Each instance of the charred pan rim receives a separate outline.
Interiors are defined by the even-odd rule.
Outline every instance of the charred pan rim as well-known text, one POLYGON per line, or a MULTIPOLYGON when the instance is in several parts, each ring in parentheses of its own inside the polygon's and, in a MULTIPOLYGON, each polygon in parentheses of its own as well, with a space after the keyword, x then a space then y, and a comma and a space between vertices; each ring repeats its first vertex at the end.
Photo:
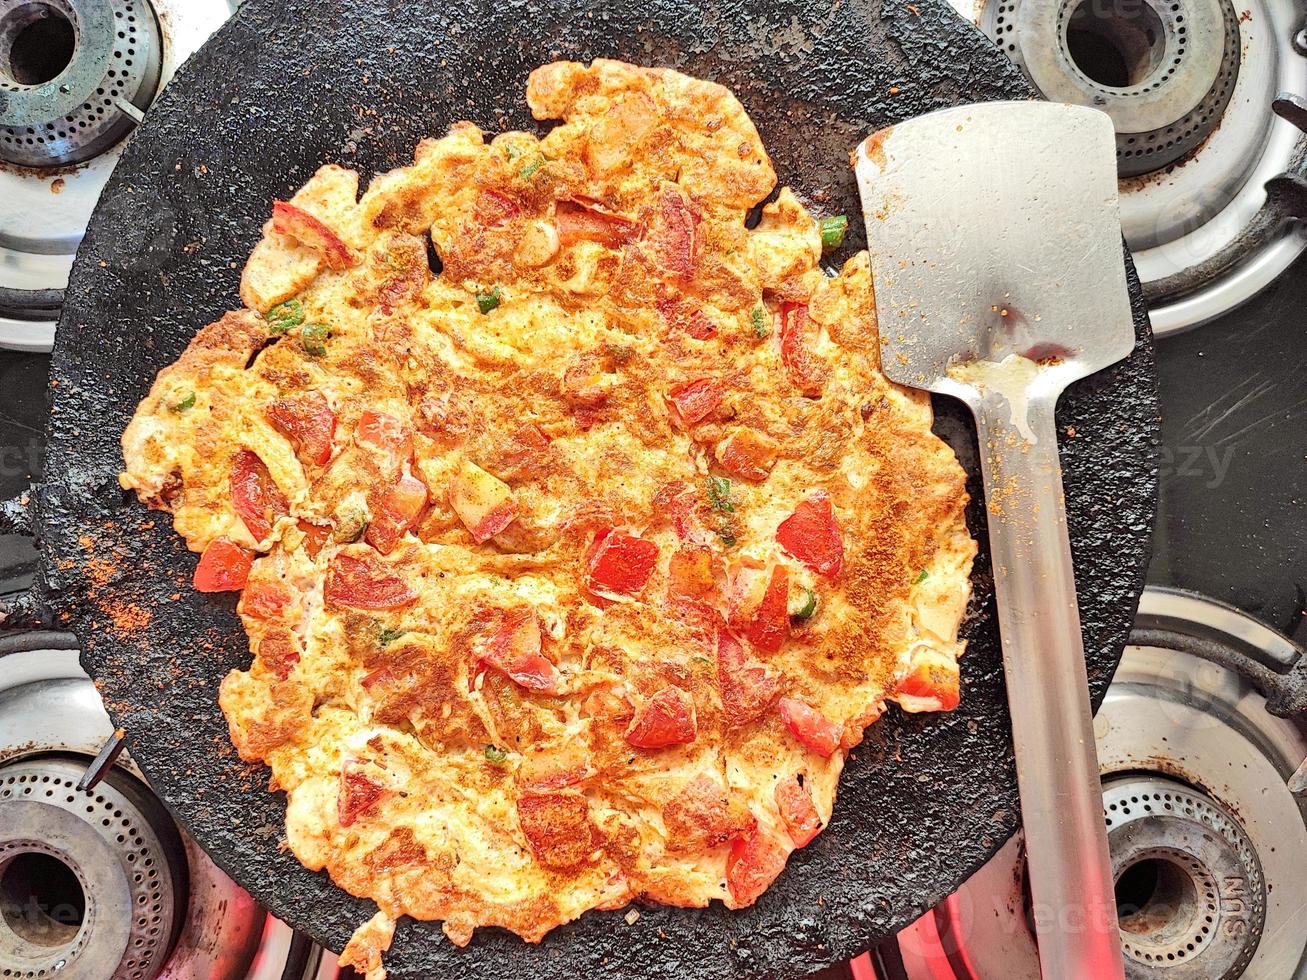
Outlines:
MULTIPOLYGON (((175 359, 197 328, 236 304, 238 275, 273 200, 304 182, 320 162, 337 161, 368 176, 410 161, 416 141, 466 117, 489 129, 532 126, 522 95, 528 70, 548 60, 605 56, 675 68, 731 86, 753 117, 781 177, 822 213, 859 213, 847 149, 872 130, 939 107, 1032 94, 1015 68, 939 0, 886 4, 851 0, 831 10, 786 0, 765 7, 729 0, 709 11, 662 0, 627 7, 526 2, 363 5, 332 0, 251 0, 179 74, 128 147, 92 220, 73 272, 56 345, 43 523, 42 587, 57 628, 75 631, 115 723, 128 729, 133 754, 171 808, 220 866, 290 924, 337 950, 373 910, 280 850, 284 799, 265 790, 267 770, 238 762, 215 700, 220 678, 249 659, 233 599, 198 595, 188 587, 194 561, 163 515, 146 512, 118 488, 119 434, 158 370, 175 359)), ((631 927, 618 912, 591 912, 532 947, 499 930, 481 930, 465 951, 450 946, 435 923, 402 923, 387 961, 393 977, 470 976, 709 978, 801 976, 866 948, 931 907, 997 849, 1015 828, 1018 809, 995 626, 983 507, 973 503, 967 520, 982 548, 976 564, 962 707, 948 716, 890 714, 871 728, 846 770, 831 827, 802 852, 754 907, 746 910, 648 908, 631 927)), ((1130 359, 1074 388, 1059 407, 1065 485, 1093 695, 1100 699, 1128 635, 1146 566, 1156 493, 1157 399, 1151 343, 1137 278, 1129 272, 1139 346, 1130 359)), ((967 468, 972 498, 981 499, 973 428, 960 405, 940 402, 936 426, 967 468)), ((863 246, 861 231, 851 227, 844 255, 863 246)))

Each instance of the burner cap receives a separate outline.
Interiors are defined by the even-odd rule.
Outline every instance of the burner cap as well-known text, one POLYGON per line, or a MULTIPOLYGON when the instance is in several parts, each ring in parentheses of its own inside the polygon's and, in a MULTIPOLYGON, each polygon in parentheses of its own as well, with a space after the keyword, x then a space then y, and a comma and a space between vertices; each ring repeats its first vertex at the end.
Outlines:
MULTIPOLYGON (((1300 918, 1307 903, 1307 814, 1289 784, 1307 752, 1307 727, 1268 712, 1266 679, 1290 670, 1305 654, 1293 642, 1236 609, 1193 594, 1149 586, 1141 599, 1134 632, 1094 722, 1104 790, 1104 804, 1127 977, 1184 979, 1299 977, 1307 945, 1300 918)), ((1024 873, 1024 847, 1019 833, 953 895, 897 937, 909 980, 946 977, 1038 980, 1039 964, 1024 873)))
POLYGON ((87 161, 120 141, 133 129, 156 92, 160 78, 162 43, 159 26, 148 2, 137 0, 6 0, 0 4, 0 160, 13 165, 36 168, 62 167, 87 161))
POLYGON ((286 980, 317 976, 322 950, 271 917, 228 877, 177 827, 125 751, 88 793, 75 789, 114 730, 92 683, 81 669, 72 635, 39 632, 0 637, 0 980, 50 976, 38 971, 54 967, 60 980, 147 980, 156 976, 182 980, 286 980), (30 915, 32 898, 47 914, 30 915), (173 950, 160 967, 159 953, 173 950))
POLYGON ((184 881, 177 870, 186 866, 181 842, 162 804, 121 770, 112 771, 89 792, 76 789, 86 766, 67 758, 47 757, 19 761, 0 769, 0 976, 138 980, 155 976, 167 958, 186 902, 184 881))
POLYGON ((1094 106, 1111 115, 1117 134, 1118 169, 1121 176, 1133 176, 1157 170, 1181 158, 1215 130, 1231 97, 1240 62, 1240 36, 1237 17, 1229 0, 1142 0, 1130 4, 1104 3, 1099 0, 1008 0, 993 7, 988 31, 1014 61, 1023 67, 1041 93, 1051 100, 1094 106))
POLYGON ((964 17, 969 17, 1020 67, 1045 98, 1099 107, 1111 116, 1116 130, 1122 227, 1144 289, 1154 333, 1161 336, 1206 323, 1245 302, 1281 274, 1307 246, 1307 226, 1289 221, 1267 193, 1267 183, 1285 172, 1302 171, 1304 138, 1294 125, 1272 113, 1272 104, 1279 93, 1307 94, 1307 48, 1293 42, 1303 23, 1300 0, 949 0, 964 17))
POLYGON ((1164 972, 1167 977, 1215 980, 1241 976, 1256 951, 1265 922, 1266 888, 1260 864, 1245 830, 1217 803, 1186 785, 1164 777, 1141 775, 1119 779, 1105 785, 1103 805, 1116 884, 1117 905, 1128 978, 1147 978, 1164 972))

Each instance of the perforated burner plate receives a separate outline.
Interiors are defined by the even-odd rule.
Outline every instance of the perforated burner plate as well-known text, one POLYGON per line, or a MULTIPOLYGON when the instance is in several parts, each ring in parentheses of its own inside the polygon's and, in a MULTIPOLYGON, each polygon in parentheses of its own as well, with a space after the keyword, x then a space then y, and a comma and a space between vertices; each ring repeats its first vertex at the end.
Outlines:
POLYGON ((79 666, 75 649, 45 649, 40 633, 0 638, 0 980, 49 976, 98 980, 161 976, 174 980, 265 980, 315 976, 322 952, 268 916, 249 896, 221 873, 194 843, 179 833, 157 798, 147 790, 127 752, 90 793, 75 789, 95 754, 114 732, 94 687, 79 666), (161 963, 157 957, 171 946, 171 954, 161 963))
POLYGON ((1290 123, 1273 115, 1270 103, 1279 91, 1307 93, 1307 56, 1292 40, 1303 25, 1300 0, 983 0, 949 0, 960 14, 980 26, 1049 99, 1096 106, 1111 114, 1117 131, 1122 226, 1144 286, 1154 333, 1159 336, 1198 326, 1244 303, 1281 274, 1307 245, 1307 229, 1293 222, 1265 234, 1248 234, 1266 198, 1265 181, 1294 165, 1303 151, 1303 135, 1290 123), (1214 267, 1214 258, 1234 248, 1237 260, 1214 267))
POLYGON ((153 97, 160 78, 162 42, 159 26, 147 0, 9 0, 0 9, 8 8, 0 19, 0 58, 0 157, 12 165, 38 168, 67 166, 88 160, 121 140, 134 126, 153 97), (25 60, 15 50, 49 41, 32 27, 37 20, 49 20, 70 27, 77 39, 66 67, 51 79, 23 82, 29 75, 15 67, 25 60))
POLYGON ((76 789, 86 765, 70 759, 47 757, 19 761, 0 769, 0 960, 0 977, 141 980, 155 976, 167 957, 176 922, 185 903, 181 878, 171 869, 185 866, 181 843, 162 805, 122 771, 114 771, 90 792, 76 789), (83 906, 51 907, 41 878, 14 874, 33 855, 45 855, 73 873, 80 887, 83 906))
POLYGON ((1229 0, 1146 0, 1126 5, 1099 4, 1092 0, 1006 0, 986 6, 980 26, 1029 76, 1046 98, 1098 107, 1112 116, 1117 132, 1118 169, 1123 177, 1153 172, 1183 157, 1216 128, 1233 92, 1240 64, 1239 20, 1229 0))
MULTIPOLYGON (((1192 640, 1215 644, 1282 671, 1304 654, 1291 642, 1238 610, 1192 594, 1152 587, 1143 594, 1135 633, 1094 723, 1104 779, 1104 818, 1108 828, 1127 975, 1132 980, 1277 980, 1307 975, 1307 937, 1302 928, 1302 910, 1307 907, 1307 804, 1296 799, 1285 785, 1307 754, 1307 727, 1268 714, 1265 698, 1243 676, 1193 652, 1192 640)), ((1018 836, 945 902, 898 935, 898 943, 909 979, 1038 980, 1039 966, 1024 883, 1024 848, 1018 836)))
POLYGON ((72 259, 92 209, 142 111, 175 70, 235 10, 236 0, 0 0, 0 301, 0 347, 48 352, 72 259), (57 18, 74 25, 75 46, 61 53, 35 48, 54 34, 49 28, 24 35, 38 13, 47 23, 57 18), (23 83, 18 76, 34 77, 14 67, 13 44, 29 44, 31 59, 52 70, 72 55, 60 73, 42 83, 23 83))
POLYGON ((1141 980, 1163 973, 1174 980, 1224 980, 1241 976, 1250 963, 1261 938, 1266 916, 1266 887, 1261 866, 1246 832, 1218 803, 1174 780, 1153 776, 1132 776, 1110 782, 1104 790, 1104 813, 1112 855, 1114 878, 1121 883, 1132 870, 1146 874, 1135 907, 1119 907, 1127 976, 1141 980))

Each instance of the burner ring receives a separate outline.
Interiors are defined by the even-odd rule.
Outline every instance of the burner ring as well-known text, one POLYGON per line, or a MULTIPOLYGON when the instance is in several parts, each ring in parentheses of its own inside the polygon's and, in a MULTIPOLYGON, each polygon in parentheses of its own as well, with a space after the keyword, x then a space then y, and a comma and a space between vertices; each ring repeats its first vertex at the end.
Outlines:
POLYGON ((1123 178, 1151 172, 1172 164, 1201 143, 1218 125, 1232 95, 1241 62, 1239 21, 1230 0, 1140 0, 1133 4, 1113 4, 1098 0, 1002 0, 983 20, 987 34, 1025 71, 1046 99, 1098 107, 1112 117, 1117 134, 1118 171, 1123 178))
POLYGON ((1266 887, 1261 868, 1249 838, 1237 821, 1214 801, 1179 782, 1150 775, 1124 777, 1104 785, 1104 818, 1107 824, 1128 978, 1142 978, 1164 974, 1168 977, 1231 978, 1240 976, 1253 958, 1262 934, 1266 910, 1266 887))
POLYGON ((85 768, 69 758, 31 758, 0 768, 0 918, 0 978, 70 978, 140 980, 154 976, 167 959, 185 899, 183 883, 173 873, 181 843, 160 813, 152 813, 148 796, 116 771, 89 792, 75 788, 85 768), (63 906, 46 907, 63 899, 63 906), (58 878, 68 880, 60 890, 58 878))
POLYGON ((0 160, 17 166, 38 168, 61 167, 84 162, 119 142, 133 129, 155 94, 160 80, 162 41, 159 25, 147 0, 0 0, 0 160))

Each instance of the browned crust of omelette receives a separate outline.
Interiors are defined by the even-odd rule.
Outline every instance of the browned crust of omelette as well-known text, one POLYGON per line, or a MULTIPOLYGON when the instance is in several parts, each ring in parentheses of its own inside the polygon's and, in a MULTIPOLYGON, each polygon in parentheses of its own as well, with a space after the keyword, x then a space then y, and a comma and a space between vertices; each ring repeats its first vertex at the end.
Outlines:
POLYGON ((788 189, 747 229, 746 212, 770 192, 776 177, 751 121, 726 88, 667 71, 602 61, 545 65, 531 74, 526 95, 536 118, 563 120, 542 139, 514 131, 488 139, 469 122, 418 146, 413 165, 379 176, 359 195, 355 173, 325 166, 269 222, 242 276, 243 308, 202 329, 178 362, 162 371, 124 435, 124 485, 163 510, 196 552, 221 538, 257 554, 239 607, 254 659, 223 682, 220 700, 242 758, 266 763, 287 799, 287 842, 299 860, 380 907, 346 954, 374 977, 398 916, 438 920, 460 945, 481 925, 500 925, 531 941, 588 910, 642 899, 687 906, 751 904, 803 838, 791 799, 808 800, 812 831, 828 821, 844 756, 891 700, 912 711, 956 704, 958 639, 974 545, 964 525, 964 471, 932 430, 928 399, 888 383, 879 370, 875 310, 865 253, 824 275, 819 226, 788 189), (796 701, 815 713, 815 729, 792 720, 796 701), (433 275, 425 235, 443 266, 433 275))

